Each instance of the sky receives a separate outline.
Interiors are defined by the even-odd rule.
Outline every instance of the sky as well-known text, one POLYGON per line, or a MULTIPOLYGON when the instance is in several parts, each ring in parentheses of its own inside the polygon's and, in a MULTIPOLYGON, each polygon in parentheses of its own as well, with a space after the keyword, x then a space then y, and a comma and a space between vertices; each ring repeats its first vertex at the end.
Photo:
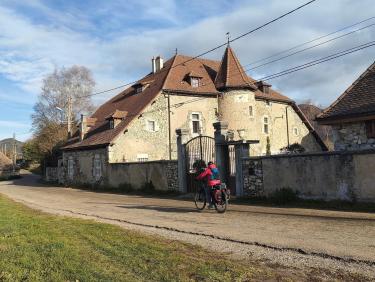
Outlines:
MULTIPOLYGON (((166 59, 174 55, 176 47, 180 54, 194 56, 225 42, 227 31, 234 38, 308 1, 306 0, 229 0, 202 1, 198 0, 126 0, 89 0, 85 1, 65 0, 0 0, 0 140, 16 134, 17 139, 25 140, 31 136, 31 115, 41 89, 42 79, 57 68, 81 65, 90 69, 96 82, 95 91, 101 91, 139 79, 151 71, 151 57, 159 55, 166 59)), ((375 12, 373 0, 318 0, 313 3, 273 24, 231 43, 241 63, 248 68, 256 66, 253 62, 302 43, 374 16, 375 12)), ((274 88, 298 102, 310 101, 325 107, 332 102, 375 60, 375 46, 310 68, 269 81, 274 88)), ((249 71, 249 75, 256 79, 362 44, 375 40, 375 25, 353 34, 271 64, 249 71)), ((94 97, 93 103, 97 106, 116 94, 119 90, 94 97)), ((207 58, 220 60, 224 52, 223 47, 204 56, 207 58)), ((374 18, 352 29, 375 23, 374 18)))

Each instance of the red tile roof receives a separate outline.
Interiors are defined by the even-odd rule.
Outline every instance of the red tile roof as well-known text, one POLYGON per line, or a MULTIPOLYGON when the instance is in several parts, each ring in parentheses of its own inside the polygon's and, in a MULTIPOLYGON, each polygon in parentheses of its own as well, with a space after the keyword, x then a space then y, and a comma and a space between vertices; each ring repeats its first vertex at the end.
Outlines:
POLYGON ((317 117, 317 121, 327 124, 333 123, 347 119, 354 118, 365 118, 366 116, 375 115, 375 62, 340 96, 331 106, 330 106, 317 117))
MULTIPOLYGON (((211 60, 191 57, 180 55, 176 55, 164 63, 164 67, 156 73, 151 73, 147 75, 131 87, 128 88, 99 107, 91 117, 90 122, 95 121, 82 141, 79 141, 78 135, 70 140, 63 149, 74 149, 101 146, 106 146, 112 142, 116 136, 123 132, 132 120, 141 114, 144 110, 157 96, 162 91, 195 95, 216 95, 220 94, 215 85, 233 87, 250 87, 256 90, 255 80, 247 76, 231 48, 227 48, 222 62, 211 60), (109 128, 109 123, 106 119, 113 115, 122 116, 123 120, 113 129, 109 128), (200 78, 199 87, 193 87, 187 78, 190 74, 200 78), (138 84, 147 85, 141 93, 136 93, 135 88, 138 84)), ((268 95, 258 90, 255 91, 256 98, 290 103, 292 100, 271 89, 268 95)))
POLYGON ((248 77, 231 47, 228 46, 225 51, 215 80, 215 84, 216 88, 220 90, 230 88, 247 88, 254 89, 258 88, 254 84, 254 80, 248 77))

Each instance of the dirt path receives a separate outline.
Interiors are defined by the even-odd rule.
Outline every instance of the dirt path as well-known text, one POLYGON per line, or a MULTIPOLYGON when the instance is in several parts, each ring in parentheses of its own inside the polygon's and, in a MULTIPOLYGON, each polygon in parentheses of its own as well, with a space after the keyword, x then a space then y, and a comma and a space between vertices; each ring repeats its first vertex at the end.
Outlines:
POLYGON ((15 200, 30 206, 50 213, 96 219, 100 221, 116 224, 121 226, 209 247, 220 251, 229 252, 236 256, 266 260, 282 265, 300 267, 311 267, 351 271, 365 274, 375 278, 375 214, 342 212, 300 209, 260 207, 236 205, 231 205, 227 213, 220 215, 213 211, 197 212, 192 201, 173 199, 165 199, 96 193, 66 188, 40 186, 35 176, 28 174, 19 180, 0 183, 0 192, 15 200))

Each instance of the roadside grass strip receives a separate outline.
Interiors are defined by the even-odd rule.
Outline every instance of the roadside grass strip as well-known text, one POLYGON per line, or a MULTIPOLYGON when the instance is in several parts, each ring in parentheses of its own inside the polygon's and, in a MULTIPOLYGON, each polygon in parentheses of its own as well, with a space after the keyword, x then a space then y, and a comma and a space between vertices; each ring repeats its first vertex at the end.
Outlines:
POLYGON ((58 216, 53 216, 31 209, 0 196, 0 281, 172 281, 248 281, 256 278, 261 279, 266 279, 273 276, 272 272, 255 265, 230 259, 225 255, 214 253, 192 245, 142 234, 132 231, 125 230, 119 227, 87 220, 58 216))

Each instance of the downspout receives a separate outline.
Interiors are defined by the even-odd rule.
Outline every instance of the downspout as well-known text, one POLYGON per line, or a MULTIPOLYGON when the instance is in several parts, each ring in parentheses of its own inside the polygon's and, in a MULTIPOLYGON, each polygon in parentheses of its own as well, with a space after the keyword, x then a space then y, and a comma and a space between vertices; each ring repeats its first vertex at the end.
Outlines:
POLYGON ((289 104, 285 109, 286 115, 286 119, 287 135, 287 141, 288 147, 290 146, 289 135, 289 130, 288 115, 288 110, 289 104))
POLYGON ((171 118, 170 101, 170 97, 169 93, 167 97, 168 101, 167 99, 168 107, 168 131, 169 147, 169 160, 173 159, 172 158, 171 145, 171 118))

